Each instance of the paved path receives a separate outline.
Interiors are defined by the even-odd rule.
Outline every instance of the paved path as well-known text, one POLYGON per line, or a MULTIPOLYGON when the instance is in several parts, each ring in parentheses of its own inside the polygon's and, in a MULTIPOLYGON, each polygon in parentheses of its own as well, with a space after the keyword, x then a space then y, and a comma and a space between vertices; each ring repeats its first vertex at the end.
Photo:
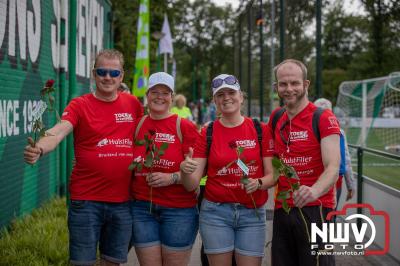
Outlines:
MULTIPOLYGON (((388 256, 336 256, 336 265, 339 266, 400 266, 399 264, 388 256)), ((193 249, 191 258, 189 266, 201 266, 200 254, 201 240, 200 236, 198 235, 193 249)), ((128 263, 124 266, 139 266, 135 253, 133 248, 129 254, 128 263)), ((263 259, 262 265, 270 265, 271 256, 270 245, 268 245, 265 250, 265 256, 263 259)), ((271 240, 272 236, 272 221, 267 221, 267 243, 271 240)))
MULTIPOLYGON (((393 259, 389 255, 383 256, 363 256, 359 255, 347 256, 344 255, 340 256, 335 256, 336 266, 400 266, 400 264, 393 259)), ((262 262, 263 266, 271 265, 271 244, 267 245, 272 238, 273 200, 269 199, 266 205, 266 208, 271 211, 267 211, 267 244, 265 250, 265 255, 262 262)), ((188 266, 201 266, 200 252, 201 244, 201 239, 198 234, 195 244, 193 248, 190 262, 188 266)), ((129 252, 128 263, 124 266, 140 266, 137 259, 133 247, 130 253, 129 252)), ((273 191, 272 189, 269 191, 269 195, 273 195, 273 191)))

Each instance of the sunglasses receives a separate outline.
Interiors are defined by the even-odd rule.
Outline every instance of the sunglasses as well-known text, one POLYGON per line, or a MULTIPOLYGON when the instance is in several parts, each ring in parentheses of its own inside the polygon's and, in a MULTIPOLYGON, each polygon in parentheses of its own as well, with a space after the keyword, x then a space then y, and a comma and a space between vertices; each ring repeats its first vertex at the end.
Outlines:
POLYGON ((113 69, 96 68, 95 70, 97 75, 101 77, 105 77, 108 73, 110 77, 115 78, 120 76, 121 74, 121 70, 113 69))
POLYGON ((219 78, 213 80, 211 84, 213 89, 220 87, 223 83, 224 83, 228 85, 233 85, 237 83, 238 83, 238 81, 235 76, 230 75, 232 76, 227 76, 227 77, 223 79, 219 78))

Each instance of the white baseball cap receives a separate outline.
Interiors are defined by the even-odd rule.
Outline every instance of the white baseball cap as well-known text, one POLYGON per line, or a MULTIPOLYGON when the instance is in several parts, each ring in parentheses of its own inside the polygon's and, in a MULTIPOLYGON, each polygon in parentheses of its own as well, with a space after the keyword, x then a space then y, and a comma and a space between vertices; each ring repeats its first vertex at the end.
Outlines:
POLYGON ((238 91, 240 91, 240 85, 236 77, 232 75, 228 74, 221 74, 217 76, 212 80, 211 86, 214 96, 220 89, 227 88, 232 89, 238 91))
POLYGON ((173 93, 174 91, 174 79, 172 76, 165 72, 156 72, 158 73, 153 73, 149 78, 149 82, 148 89, 146 90, 150 90, 153 87, 160 84, 167 86, 173 93))

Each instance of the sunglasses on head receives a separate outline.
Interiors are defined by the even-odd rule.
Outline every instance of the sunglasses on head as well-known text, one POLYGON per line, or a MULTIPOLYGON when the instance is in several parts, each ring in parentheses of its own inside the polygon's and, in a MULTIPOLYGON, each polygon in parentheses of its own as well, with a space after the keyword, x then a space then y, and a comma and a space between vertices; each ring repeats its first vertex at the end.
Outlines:
POLYGON ((238 81, 235 76, 230 75, 223 79, 219 78, 213 80, 211 86, 212 84, 212 88, 214 89, 219 87, 224 83, 228 85, 233 85, 239 82, 238 81))
POLYGON ((121 74, 121 70, 113 69, 96 68, 95 70, 97 75, 101 77, 105 77, 108 73, 110 77, 115 78, 120 76, 121 74))

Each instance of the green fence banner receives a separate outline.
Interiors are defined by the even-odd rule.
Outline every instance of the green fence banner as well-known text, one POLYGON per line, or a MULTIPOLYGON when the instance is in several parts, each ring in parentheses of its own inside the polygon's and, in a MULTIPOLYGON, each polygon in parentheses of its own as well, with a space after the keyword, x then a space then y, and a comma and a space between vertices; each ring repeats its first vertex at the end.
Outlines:
POLYGON ((149 16, 150 18, 149 10, 149 6, 150 0, 140 0, 139 17, 138 21, 137 36, 137 45, 135 66, 134 77, 133 94, 138 97, 144 97, 148 83, 149 69, 149 46, 150 42, 149 35, 149 16))

